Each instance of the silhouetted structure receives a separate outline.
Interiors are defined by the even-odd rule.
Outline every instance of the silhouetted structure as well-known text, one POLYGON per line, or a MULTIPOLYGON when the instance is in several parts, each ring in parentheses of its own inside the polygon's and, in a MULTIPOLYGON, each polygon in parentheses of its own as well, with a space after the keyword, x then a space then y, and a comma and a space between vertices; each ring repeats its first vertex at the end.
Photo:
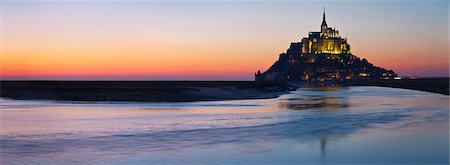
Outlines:
POLYGON ((300 80, 307 81, 323 81, 351 79, 391 79, 398 75, 393 71, 378 67, 370 63, 365 59, 361 59, 351 54, 351 50, 346 38, 342 38, 336 29, 328 27, 325 18, 325 10, 324 10, 322 23, 320 32, 310 32, 308 36, 304 38, 299 42, 292 43, 286 53, 280 54, 279 60, 274 63, 266 72, 262 73, 259 70, 255 75, 255 80, 262 80, 281 81, 292 80, 296 81, 300 80))

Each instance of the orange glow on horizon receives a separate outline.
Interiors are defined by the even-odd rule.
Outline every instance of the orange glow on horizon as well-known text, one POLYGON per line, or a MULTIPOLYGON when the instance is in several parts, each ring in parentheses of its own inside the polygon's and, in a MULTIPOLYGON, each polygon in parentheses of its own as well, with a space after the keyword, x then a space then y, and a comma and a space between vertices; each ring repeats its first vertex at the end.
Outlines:
MULTIPOLYGON (((212 79, 253 80, 255 71, 266 71, 278 58, 280 53, 286 52, 291 42, 299 42, 311 31, 320 31, 320 23, 322 19, 322 3, 298 2, 267 2, 263 3, 237 2, 230 3, 198 2, 138 2, 0 2, 2 7, 0 21, 0 79, 93 79, 97 78, 124 79, 130 78, 143 79, 212 79)), ((393 70, 401 76, 449 76, 448 39, 448 9, 439 2, 402 3, 392 2, 369 2, 365 3, 345 2, 326 2, 334 8, 327 9, 327 23, 336 28, 343 37, 347 37, 353 54, 361 58, 365 58, 374 65, 393 70), (425 10, 427 14, 419 14, 425 10)))

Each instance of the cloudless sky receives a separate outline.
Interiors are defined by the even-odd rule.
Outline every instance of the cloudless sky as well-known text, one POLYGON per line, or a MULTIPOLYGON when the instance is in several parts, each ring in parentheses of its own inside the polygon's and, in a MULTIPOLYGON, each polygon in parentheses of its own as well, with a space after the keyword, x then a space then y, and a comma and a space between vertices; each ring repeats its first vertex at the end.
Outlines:
POLYGON ((265 71, 277 60, 279 54, 285 52, 291 42, 298 42, 311 31, 319 31, 322 18, 322 10, 325 5, 328 25, 337 29, 343 37, 347 37, 354 55, 364 58, 378 66, 394 70, 401 76, 449 76, 449 24, 449 1, 296 1, 282 2, 270 1, 222 2, 200 1, 164 2, 148 1, 3 1, 0 4, 0 65, 1 79, 110 80, 253 80, 253 73, 258 70, 265 71))

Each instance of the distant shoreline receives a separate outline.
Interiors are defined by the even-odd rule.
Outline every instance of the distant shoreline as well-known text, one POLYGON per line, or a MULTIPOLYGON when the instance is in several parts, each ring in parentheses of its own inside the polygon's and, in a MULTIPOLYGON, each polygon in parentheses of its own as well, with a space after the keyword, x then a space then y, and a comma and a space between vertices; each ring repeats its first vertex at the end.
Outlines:
POLYGON ((274 98, 287 93, 295 88, 285 83, 279 82, 264 82, 242 81, 0 81, 0 88, 1 97, 6 98, 24 100, 33 100, 38 99, 45 100, 68 101, 117 101, 140 102, 181 102, 204 101, 238 100, 245 99, 257 99, 274 98))
POLYGON ((349 82, 348 85, 355 86, 373 86, 388 87, 406 89, 416 90, 447 95, 449 95, 449 78, 423 78, 421 79, 412 79, 390 80, 371 80, 353 81, 349 82))
MULTIPOLYGON (((67 101, 116 101, 139 102, 181 102, 204 101, 238 100, 247 99, 261 99, 274 98, 287 93, 299 87, 330 85, 329 83, 303 83, 265 82, 243 81, 0 81, 0 97, 5 98, 23 100, 44 100, 67 101)), ((429 79, 405 80, 363 80, 332 83, 333 84, 345 86, 374 86, 389 87, 409 89, 449 95, 449 78, 427 78, 429 79)))

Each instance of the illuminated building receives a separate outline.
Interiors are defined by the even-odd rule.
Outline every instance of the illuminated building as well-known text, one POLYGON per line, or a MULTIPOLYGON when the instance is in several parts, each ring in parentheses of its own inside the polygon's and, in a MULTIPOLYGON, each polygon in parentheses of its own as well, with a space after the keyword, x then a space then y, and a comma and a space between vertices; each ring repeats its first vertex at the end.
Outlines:
POLYGON ((350 46, 347 42, 347 39, 340 36, 338 31, 333 28, 327 26, 325 14, 325 10, 324 10, 322 23, 321 26, 321 31, 319 32, 310 32, 308 37, 303 38, 301 41, 302 53, 306 54, 307 53, 311 53, 316 54, 320 53, 339 54, 343 53, 350 54, 350 46))
POLYGON ((328 27, 325 17, 325 9, 323 12, 323 19, 321 25, 320 32, 309 32, 308 37, 302 38, 300 42, 293 42, 285 53, 280 54, 279 59, 267 71, 262 73, 259 70, 255 75, 255 80, 286 81, 286 80, 301 81, 317 81, 321 82, 326 81, 358 79, 392 79, 398 75, 394 71, 375 66, 367 61, 366 59, 361 59, 351 53, 350 45, 347 43, 347 39, 340 36, 338 31, 333 28, 328 27))

